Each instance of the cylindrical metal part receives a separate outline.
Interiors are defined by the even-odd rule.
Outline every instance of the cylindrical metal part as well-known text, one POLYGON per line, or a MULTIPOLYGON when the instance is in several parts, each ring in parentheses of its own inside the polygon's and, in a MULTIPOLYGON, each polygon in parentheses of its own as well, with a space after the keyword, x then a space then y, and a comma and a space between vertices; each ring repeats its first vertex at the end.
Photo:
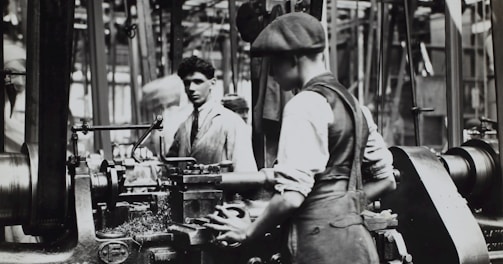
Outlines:
POLYGON ((123 172, 124 170, 123 166, 115 166, 113 162, 104 160, 100 167, 100 172, 91 175, 92 194, 93 202, 95 203, 102 202, 106 202, 109 209, 114 208, 119 195, 119 170, 123 172))
POLYGON ((2 177, 0 177, 0 225, 15 225, 28 223, 29 221, 31 206, 31 186, 29 160, 26 155, 19 153, 0 153, 0 171, 2 171, 2 177))
POLYGON ((489 217, 487 216, 477 215, 475 216, 478 224, 483 227, 490 227, 490 229, 503 229, 503 217, 489 217))
POLYGON ((458 189, 459 193, 464 193, 468 192, 471 187, 468 184, 470 176, 469 172, 470 170, 468 162, 463 158, 459 156, 453 155, 443 155, 440 159, 446 169, 450 175, 458 189))
POLYGON ((499 250, 501 251, 489 251, 489 259, 492 261, 503 260, 503 250, 499 250))
POLYGON ((108 195, 110 195, 109 190, 109 183, 108 179, 107 174, 102 172, 98 172, 91 175, 92 196, 93 200, 95 203, 100 202, 105 202, 107 199, 108 195))
POLYGON ((485 150, 483 148, 471 146, 462 146, 455 148, 449 149, 441 159, 444 163, 444 165, 449 172, 455 183, 458 188, 459 192, 463 195, 471 197, 482 197, 486 191, 491 182, 491 180, 496 171, 495 163, 491 155, 485 150))
POLYGON ((270 186, 274 185, 275 181, 274 177, 272 173, 254 172, 233 172, 229 173, 222 173, 222 181, 219 186, 223 189, 228 190, 233 190, 237 191, 242 190, 248 190, 251 188, 257 188, 270 186))
POLYGON ((173 242, 174 238, 172 233, 155 233, 151 234, 139 234, 134 236, 134 240, 138 242, 143 245, 162 244, 166 244, 172 242, 173 242))

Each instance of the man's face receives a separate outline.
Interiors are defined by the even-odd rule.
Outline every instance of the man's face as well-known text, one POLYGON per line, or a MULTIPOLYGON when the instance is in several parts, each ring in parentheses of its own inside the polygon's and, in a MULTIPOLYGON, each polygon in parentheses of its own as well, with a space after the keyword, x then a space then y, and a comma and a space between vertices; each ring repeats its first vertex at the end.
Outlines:
MULTIPOLYGON (((14 87, 17 93, 18 93, 22 92, 25 88, 25 79, 26 79, 24 75, 13 74, 9 74, 5 76, 5 81, 7 84, 11 84, 15 86, 14 87)), ((16 73, 25 73, 26 69, 24 63, 24 61, 18 60, 13 60, 15 61, 11 61, 7 62, 4 66, 4 69, 9 72, 16 73)))
POLYGON ((207 100, 211 91, 212 86, 215 84, 215 78, 208 79, 205 75, 199 72, 194 72, 194 73, 183 78, 183 82, 185 87, 185 90, 189 99, 194 105, 198 107, 205 103, 207 100))
POLYGON ((272 64, 271 62, 272 75, 273 79, 279 84, 281 89, 285 91, 290 91, 295 89, 299 89, 301 85, 300 77, 298 73, 298 69, 293 57, 277 56, 272 56, 271 58, 272 64))

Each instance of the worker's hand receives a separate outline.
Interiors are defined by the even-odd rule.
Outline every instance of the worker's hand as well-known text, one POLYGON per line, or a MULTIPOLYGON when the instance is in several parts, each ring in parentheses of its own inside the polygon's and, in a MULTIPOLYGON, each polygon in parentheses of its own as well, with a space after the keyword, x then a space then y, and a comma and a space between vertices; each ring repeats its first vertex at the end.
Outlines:
POLYGON ((216 206, 217 211, 216 212, 207 216, 211 221, 213 223, 208 223, 203 225, 205 226, 219 232, 218 236, 216 237, 216 241, 225 242, 228 244, 241 243, 246 239, 246 232, 251 223, 251 219, 246 211, 241 218, 234 210, 230 210, 222 206, 216 206))

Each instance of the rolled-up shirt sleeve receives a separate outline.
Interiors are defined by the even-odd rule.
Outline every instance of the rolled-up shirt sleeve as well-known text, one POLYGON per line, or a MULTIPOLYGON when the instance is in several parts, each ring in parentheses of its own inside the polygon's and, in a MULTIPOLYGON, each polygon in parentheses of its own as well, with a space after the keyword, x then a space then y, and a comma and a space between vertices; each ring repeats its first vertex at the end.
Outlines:
POLYGON ((393 158, 391 153, 388 149, 384 140, 379 132, 378 133, 377 127, 368 108, 362 105, 362 111, 367 123, 369 130, 369 134, 367 144, 366 146, 362 164, 362 172, 364 180, 377 180, 389 177, 393 177, 393 158))
POLYGON ((333 114, 329 104, 324 97, 314 92, 306 91, 295 96, 285 107, 278 149, 277 164, 274 168, 276 183, 275 188, 277 192, 292 191, 296 191, 306 196, 310 193, 314 183, 314 175, 325 170, 327 162, 329 158, 328 143, 328 126, 333 120, 333 114))

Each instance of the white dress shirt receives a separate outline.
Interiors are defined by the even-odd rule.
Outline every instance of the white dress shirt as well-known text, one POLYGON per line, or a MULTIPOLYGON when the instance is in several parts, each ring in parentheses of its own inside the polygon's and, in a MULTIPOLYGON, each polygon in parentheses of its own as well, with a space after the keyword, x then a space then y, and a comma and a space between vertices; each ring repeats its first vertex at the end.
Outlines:
MULTIPOLYGON (((285 107, 277 156, 278 164, 273 168, 277 182, 275 189, 280 192, 287 190, 297 191, 305 196, 309 194, 314 184, 314 175, 325 170, 330 154, 328 148, 328 126, 333 123, 333 112, 325 97, 315 92, 309 91, 303 91, 290 100, 285 107)), ((365 150, 362 168, 364 180, 379 179, 393 176, 392 157, 382 137, 378 132, 369 110, 362 106, 362 110, 369 128, 369 137, 365 150)))

